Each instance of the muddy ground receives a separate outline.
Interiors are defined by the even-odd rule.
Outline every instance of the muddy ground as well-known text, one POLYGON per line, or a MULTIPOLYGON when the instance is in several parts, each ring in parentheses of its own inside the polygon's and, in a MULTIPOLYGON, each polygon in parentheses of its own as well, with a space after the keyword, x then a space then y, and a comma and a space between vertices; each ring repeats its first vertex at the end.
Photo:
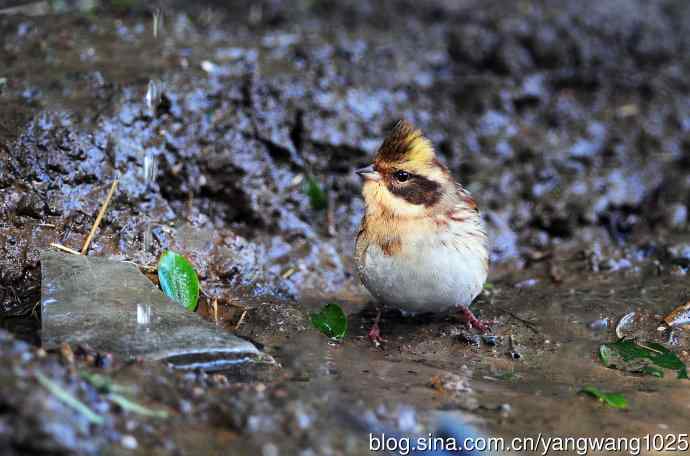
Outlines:
POLYGON ((369 431, 428 432, 440 409, 491 435, 637 435, 688 431, 690 395, 687 381, 631 375, 603 367, 595 355, 600 343, 615 340, 614 325, 627 312, 637 311, 636 335, 663 343, 688 363, 688 330, 656 331, 661 317, 689 299, 690 235, 690 5, 682 0, 589 2, 387 2, 375 7, 365 2, 227 2, 162 3, 163 29, 155 39, 150 6, 120 2, 80 11, 81 2, 42 2, 0 13, 0 304, 2 311, 3 380, 0 385, 0 445, 4 454, 139 453, 365 454, 369 431), (388 125, 403 116, 425 130, 452 171, 479 201, 492 241, 491 283, 476 305, 483 318, 497 318, 494 339, 479 340, 451 317, 404 318, 392 311, 383 315, 384 350, 373 348, 364 336, 376 312, 352 272, 353 239, 363 208, 354 168, 367 164, 388 125), (121 183, 88 254, 152 264, 167 247, 186 254, 198 270, 205 293, 199 313, 213 319, 208 303, 218 299, 223 326, 260 344, 281 366, 240 369, 220 375, 174 372, 165 367, 118 359, 104 363, 86 348, 72 347, 77 356, 46 352, 40 348, 40 251, 54 242, 79 250, 113 179, 121 183), (168 420, 138 417, 110 405, 77 375, 85 368, 138 387, 137 398, 170 411, 168 420), (333 344, 309 325, 307 313, 330 301, 338 301, 349 314, 350 333, 342 343, 333 344), (36 370, 71 391, 107 418, 98 432, 36 382, 36 370), (613 410, 577 393, 586 384, 624 393, 632 403, 627 410, 613 410), (311 176, 324 188, 329 207, 316 210, 302 188, 311 176), (156 181, 146 184, 143 168, 147 153, 157 163, 156 181), (145 98, 151 79, 164 93, 148 108, 145 98))

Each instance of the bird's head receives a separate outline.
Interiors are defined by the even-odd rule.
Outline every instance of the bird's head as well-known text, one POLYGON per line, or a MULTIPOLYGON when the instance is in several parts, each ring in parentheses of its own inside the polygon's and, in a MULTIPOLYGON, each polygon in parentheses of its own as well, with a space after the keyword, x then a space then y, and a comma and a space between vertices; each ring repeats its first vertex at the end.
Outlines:
POLYGON ((398 217, 415 217, 427 214, 440 203, 445 193, 454 190, 454 183, 447 169, 437 159, 431 142, 418 129, 402 119, 396 123, 379 148, 372 165, 356 170, 363 180, 363 195, 368 209, 377 208, 398 217))

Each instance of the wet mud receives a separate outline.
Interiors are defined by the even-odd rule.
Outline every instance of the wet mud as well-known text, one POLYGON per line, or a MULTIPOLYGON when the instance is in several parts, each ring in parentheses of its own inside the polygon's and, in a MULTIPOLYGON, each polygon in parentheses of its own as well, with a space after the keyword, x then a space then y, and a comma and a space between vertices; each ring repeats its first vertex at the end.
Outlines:
POLYGON ((684 432, 690 414, 687 381, 631 375, 604 367, 595 355, 600 344, 617 339, 615 328, 622 315, 636 313, 627 335, 662 343, 688 364, 688 328, 664 328, 661 318, 689 299, 690 208, 690 8, 685 1, 646 2, 442 2, 385 2, 376 8, 364 2, 258 2, 250 6, 220 2, 163 2, 164 24, 158 40, 153 37, 150 7, 139 4, 97 7, 93 11, 36 9, 0 13, 0 305, 3 327, 0 355, 5 366, 0 394, 0 445, 7 454, 131 453, 364 454, 372 429, 421 434, 433 431, 438 414, 446 414, 489 435, 608 435, 684 432), (403 317, 391 310, 383 314, 384 349, 373 348, 365 336, 376 310, 352 271, 353 241, 363 208, 355 169, 368 163, 388 125, 402 116, 424 129, 455 176, 471 191, 482 209, 492 243, 491 282, 475 304, 482 318, 496 319, 492 337, 479 338, 451 316, 403 317), (55 242, 79 251, 114 178, 120 185, 88 253, 152 266, 162 251, 170 248, 188 257, 199 273, 204 293, 198 313, 261 346, 279 365, 232 369, 222 374, 176 372, 163 365, 108 358, 85 347, 71 347, 75 357, 40 349, 40 250, 55 242), (115 407, 78 374, 86 369, 136 387, 135 398, 171 413, 167 420, 142 417, 115 407), (344 342, 333 344, 311 327, 307 314, 334 300, 348 313, 350 330, 344 342), (37 382, 36 372, 41 372, 107 418, 99 433, 37 382), (606 408, 578 391, 586 384, 625 394, 631 406, 623 411, 606 408), (312 177, 325 190, 327 209, 314 208, 303 186, 312 177), (144 100, 152 78, 165 88, 151 111, 144 100), (147 183, 143 171, 146 154, 156 158, 156 181, 147 183))

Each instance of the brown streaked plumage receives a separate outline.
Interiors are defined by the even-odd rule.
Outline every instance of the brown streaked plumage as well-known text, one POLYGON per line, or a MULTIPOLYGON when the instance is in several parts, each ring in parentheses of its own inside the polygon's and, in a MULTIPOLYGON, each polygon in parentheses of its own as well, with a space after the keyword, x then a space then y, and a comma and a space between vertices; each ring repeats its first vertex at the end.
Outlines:
MULTIPOLYGON (((422 134, 420 130, 416 129, 408 122, 404 120, 399 120, 393 127, 382 143, 375 159, 375 163, 388 164, 394 164, 409 160, 422 160, 422 156, 428 155, 428 149, 432 148, 431 143, 422 134), (422 153, 414 157, 412 156, 415 149, 422 153)), ((433 157, 428 158, 433 159, 433 157)))
POLYGON ((398 121, 384 140, 376 155, 372 166, 357 171, 364 178, 363 193, 366 209, 356 241, 355 258, 362 283, 379 301, 410 312, 439 311, 454 307, 462 308, 467 319, 476 327, 486 331, 486 326, 474 317, 467 307, 481 290, 488 272, 488 256, 487 239, 476 203, 467 191, 454 181, 448 170, 436 157, 432 144, 421 132, 406 121, 398 121))

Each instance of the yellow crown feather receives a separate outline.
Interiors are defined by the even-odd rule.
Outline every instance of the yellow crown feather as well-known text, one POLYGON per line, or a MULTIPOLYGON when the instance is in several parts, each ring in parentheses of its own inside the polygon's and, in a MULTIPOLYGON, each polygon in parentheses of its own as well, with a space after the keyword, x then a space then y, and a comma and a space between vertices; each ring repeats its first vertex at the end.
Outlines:
POLYGON ((397 122, 380 147, 376 157, 377 162, 385 164, 399 164, 407 162, 420 165, 431 163, 435 158, 435 153, 431 142, 423 135, 421 131, 405 120, 401 120, 397 122))

